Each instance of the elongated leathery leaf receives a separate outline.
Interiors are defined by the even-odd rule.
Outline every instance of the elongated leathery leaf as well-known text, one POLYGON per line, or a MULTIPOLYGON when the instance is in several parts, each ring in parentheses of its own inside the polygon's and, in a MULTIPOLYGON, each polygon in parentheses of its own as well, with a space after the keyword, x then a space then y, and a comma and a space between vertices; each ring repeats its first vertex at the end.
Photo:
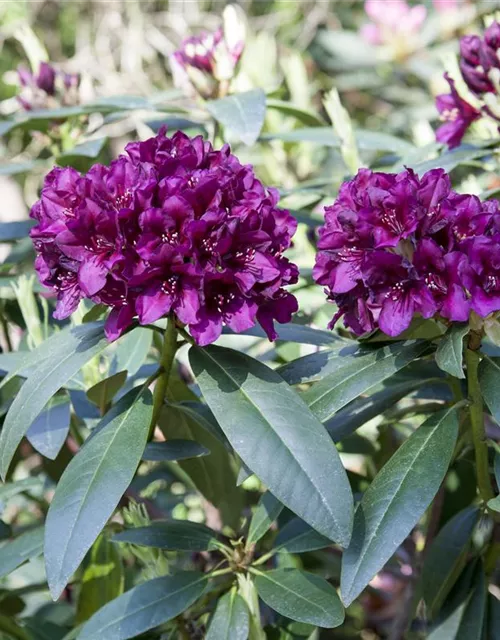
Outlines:
POLYGON ((152 415, 152 396, 148 389, 139 394, 135 389, 122 398, 105 416, 96 430, 67 467, 58 485, 47 516, 45 540, 45 557, 48 582, 54 598, 58 596, 113 512, 132 479, 142 456, 146 443, 152 415))
POLYGON ((273 495, 319 532, 344 546, 350 540, 352 516, 352 493, 338 453, 325 429, 311 413, 298 394, 275 372, 247 355, 225 348, 210 346, 203 349, 192 347, 189 353, 191 365, 204 396, 231 444, 242 459, 269 488, 273 495))
POLYGON ((55 393, 91 359, 102 351, 108 344, 103 332, 103 322, 85 324, 54 335, 29 356, 31 362, 39 361, 24 384, 11 406, 5 419, 0 438, 0 471, 4 480, 16 449, 32 423, 55 393))
POLYGON ((247 640, 250 627, 249 613, 248 608, 243 598, 235 592, 230 592, 219 599, 216 610, 209 626, 205 640, 247 640))
POLYGON ((340 625, 344 620, 344 611, 336 591, 328 582, 319 576, 294 569, 279 569, 256 575, 255 583, 259 595, 266 604, 288 618, 327 628, 332 628, 340 625))
POLYGON ((344 604, 349 605, 361 592, 378 571, 382 568, 418 521, 436 494, 448 468, 453 452, 458 432, 457 408, 452 408, 435 414, 416 430, 391 458, 378 474, 364 495, 355 512, 353 535, 350 546, 343 555, 341 582, 341 593, 344 604))
POLYGON ((100 609, 87 623, 78 637, 78 640, 127 640, 168 621, 180 614, 198 599, 203 593, 207 584, 207 576, 197 572, 184 572, 173 575, 157 578, 136 586, 100 609))
POLYGON ((369 389, 387 379, 422 354, 429 347, 425 341, 414 341, 397 343, 383 348, 357 352, 343 358, 334 372, 312 385, 302 396, 312 412, 321 422, 328 420, 340 409, 369 389))

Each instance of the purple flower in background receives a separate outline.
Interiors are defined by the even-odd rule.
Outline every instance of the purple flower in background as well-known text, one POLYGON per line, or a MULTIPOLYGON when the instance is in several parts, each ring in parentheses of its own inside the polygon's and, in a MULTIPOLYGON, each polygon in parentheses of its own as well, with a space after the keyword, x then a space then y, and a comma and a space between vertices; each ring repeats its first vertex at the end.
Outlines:
POLYGON ((482 202, 475 196, 458 194, 452 190, 448 175, 441 169, 432 170, 420 177, 409 169, 397 174, 384 174, 362 169, 353 179, 342 185, 336 202, 325 209, 325 224, 320 230, 317 255, 313 275, 317 283, 324 286, 328 299, 337 304, 338 310, 332 321, 330 328, 340 319, 358 335, 380 328, 387 335, 396 336, 408 328, 414 316, 426 318, 438 316, 448 321, 467 321, 471 309, 483 317, 500 309, 500 211, 497 201, 482 202))
POLYGON ((77 74, 69 74, 60 72, 49 63, 41 62, 37 73, 32 73, 26 66, 20 65, 17 70, 21 91, 17 98, 23 109, 28 110, 48 108, 66 105, 76 104, 78 100, 78 89, 81 77, 77 74))
POLYGON ((436 137, 437 141, 447 144, 450 149, 459 146, 467 130, 471 124, 481 116, 480 112, 461 97, 456 90, 455 83, 449 75, 445 73, 445 78, 450 86, 450 94, 437 95, 436 100, 436 106, 444 123, 436 132, 436 137))
POLYGON ((223 17, 224 25, 212 33, 204 32, 197 36, 192 36, 184 40, 179 48, 170 57, 170 64, 175 86, 185 90, 188 94, 199 95, 205 99, 219 97, 227 92, 227 85, 234 75, 238 63, 243 52, 245 40, 245 31, 244 22, 237 7, 229 4, 224 11, 223 17))
POLYGON ((41 282, 57 293, 57 318, 70 316, 84 296, 112 308, 105 328, 109 339, 117 338, 137 317, 140 323, 149 324, 170 313, 187 326, 198 343, 204 345, 217 339, 224 324, 238 333, 260 322, 271 339, 276 338, 273 322, 289 322, 297 307, 296 299, 283 288, 298 281, 298 269, 282 255, 289 247, 297 224, 287 211, 277 209, 278 193, 261 185, 250 166, 242 166, 227 145, 217 151, 200 136, 192 139, 180 132, 168 138, 162 130, 155 138, 127 145, 127 155, 122 155, 109 166, 94 165, 85 176, 70 168, 56 168, 46 177, 40 200, 32 207, 31 215, 38 223, 30 233, 37 253, 36 268, 41 282))

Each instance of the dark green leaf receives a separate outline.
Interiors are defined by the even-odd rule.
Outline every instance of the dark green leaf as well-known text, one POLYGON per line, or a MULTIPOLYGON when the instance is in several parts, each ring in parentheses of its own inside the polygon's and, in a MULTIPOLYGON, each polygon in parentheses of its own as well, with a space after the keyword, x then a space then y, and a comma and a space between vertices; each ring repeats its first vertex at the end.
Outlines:
POLYGON ((447 332, 441 339, 435 354, 436 362, 441 369, 452 376, 459 378, 465 378, 463 367, 463 340, 469 331, 469 324, 453 323, 447 332))
POLYGON ((103 606, 121 595, 124 589, 124 569, 120 553, 117 547, 110 542, 105 534, 101 534, 92 547, 84 563, 76 616, 76 622, 81 623, 87 620, 103 606))
POLYGON ((294 569, 279 569, 263 573, 259 573, 254 580, 260 598, 270 607, 285 617, 326 628, 332 628, 341 625, 344 620, 344 611, 336 591, 328 582, 319 576, 294 569))
POLYGON ((279 374, 288 384, 292 385, 317 381, 335 372, 346 360, 349 356, 359 355, 359 345, 356 343, 344 343, 339 341, 327 349, 320 351, 298 358, 279 367, 276 370, 279 374))
POLYGON ((210 346, 203 349, 192 347, 189 353, 191 365, 204 397, 232 445, 242 459, 266 485, 275 497, 321 533, 345 546, 350 539, 352 516, 352 493, 337 451, 325 430, 309 411, 301 399, 279 375, 261 363, 244 354, 225 348, 210 346))
MULTIPOLYGON (((301 344, 310 344, 316 346, 328 346, 337 343, 341 339, 332 332, 325 331, 302 325, 290 323, 289 324, 277 325, 275 328, 278 334, 277 341, 295 342, 301 344)), ((231 330, 227 327, 224 328, 223 333, 231 335, 245 335, 258 337, 267 339, 267 335, 261 327, 256 326, 242 332, 236 333, 231 330)))
POLYGON ((369 421, 378 416, 387 410, 394 407, 398 401, 425 384, 425 380, 417 381, 409 380, 411 381, 396 384, 367 397, 358 398, 327 421, 324 425, 334 442, 340 442, 344 438, 348 437, 357 429, 369 421))
POLYGON ((467 560, 467 555, 473 530, 479 518, 479 511, 477 507, 470 507, 460 512, 447 522, 433 542, 425 559, 422 576, 423 596, 432 615, 439 610, 449 592, 455 583, 463 569, 467 560))
POLYGON ((122 338, 119 343, 113 358, 110 369, 110 373, 113 374, 123 371, 127 371, 130 377, 136 374, 146 359, 152 343, 153 330, 137 327, 122 338))
POLYGON ((88 399, 101 409, 105 409, 124 384, 127 378, 127 371, 121 371, 101 381, 89 389, 88 388, 87 395, 88 399))
POLYGON ((500 424, 500 393, 498 393, 500 386, 500 358, 496 358, 484 357, 480 363, 478 372, 480 388, 485 402, 496 422, 500 424))
POLYGON ((500 488, 500 453, 499 451, 495 451, 494 464, 494 473, 496 482, 498 487, 500 488))
POLYGON ((55 393, 90 360, 106 348, 108 342, 104 335, 102 323, 87 323, 55 334, 29 355, 29 362, 38 362, 13 402, 5 419, 0 438, 0 468, 2 477, 5 478, 13 456, 20 442, 32 423, 55 393))
POLYGON ((263 537, 273 523, 278 517, 284 506, 268 491, 261 496, 261 497, 251 519, 247 539, 247 545, 254 544, 263 537))
POLYGON ((329 419, 340 409, 369 389, 387 379, 419 356, 428 348, 428 344, 424 341, 396 343, 382 348, 366 351, 362 350, 355 354, 346 356, 339 364, 337 370, 311 386, 307 391, 303 393, 302 397, 314 415, 323 422, 329 419))
POLYGON ((325 123, 321 117, 313 111, 299 107, 289 102, 271 98, 267 98, 267 107, 278 111, 287 115, 292 116, 307 126, 320 127, 324 127, 325 123))
POLYGON ((443 619, 429 635, 429 640, 483 640, 484 625, 486 612, 487 592, 487 585, 482 565, 479 561, 475 567, 471 566, 469 571, 463 573, 461 579, 462 584, 457 585, 458 589, 452 594, 450 605, 443 619))
POLYGON ((274 549, 291 553, 302 553, 324 548, 331 545, 331 541, 323 536, 313 529, 305 522, 299 518, 293 518, 279 531, 274 544, 274 549))
POLYGON ((46 523, 45 554, 48 583, 54 598, 57 598, 113 512, 124 492, 130 484, 145 448, 152 416, 152 395, 147 389, 138 395, 136 388, 127 394, 107 413, 89 439, 67 467, 58 485, 48 513, 46 523))
POLYGON ((23 640, 33 640, 33 637, 22 627, 17 624, 11 615, 0 614, 0 631, 3 631, 10 635, 4 636, 3 635, 3 639, 12 640, 10 639, 23 640))
POLYGON ((261 130, 264 123, 266 108, 266 97, 263 89, 255 89, 242 93, 235 94, 213 101, 206 102, 206 107, 209 112, 224 128, 227 136, 241 141, 248 145, 253 145, 259 136, 261 130))
MULTIPOLYGON (((186 410, 166 405, 161 413, 159 425, 167 439, 174 438, 187 439, 195 441, 210 451, 210 455, 178 461, 179 465, 189 476, 202 495, 219 509, 224 523, 234 528, 238 527, 242 502, 242 492, 236 485, 237 474, 235 464, 225 446, 212 431, 208 430, 196 414, 196 420, 193 414, 186 410)), ((170 401, 180 401, 191 404, 198 399, 179 378, 171 376, 166 398, 170 401)))
POLYGON ((238 474, 237 481, 237 486, 241 486, 247 479, 254 475, 252 471, 247 467, 243 461, 241 461, 240 460, 241 464, 238 474))
POLYGON ((59 395, 51 398, 44 409, 37 417, 27 432, 26 437, 34 448, 44 456, 52 460, 56 458, 63 445, 69 431, 70 419, 70 402, 66 395, 59 395))
POLYGON ((143 460, 154 461, 174 461, 200 457, 211 454, 207 448, 196 442, 191 440, 176 439, 172 439, 164 442, 154 442, 148 443, 143 455, 143 460))
POLYGON ((133 588, 102 608, 87 622, 77 640, 127 640, 168 621, 180 614, 193 604, 203 593, 207 584, 207 577, 197 572, 183 572, 175 575, 162 577, 151 580, 133 588))
POLYGON ((347 606, 356 598, 397 549, 421 517, 437 492, 446 472, 453 453, 458 432, 457 410, 453 407, 431 417, 412 434, 377 475, 365 493, 355 512, 353 535, 350 546, 343 555, 341 586, 342 599, 347 606))
POLYGON ((488 594, 488 619, 487 640, 500 640, 500 601, 497 597, 492 594, 488 594))
POLYGON ((217 607, 211 621, 206 635, 205 640, 247 640, 250 628, 249 612, 246 604, 243 598, 233 591, 228 593, 218 600, 217 607))
POLYGON ((3 543, 0 547, 0 578, 7 575, 26 561, 42 554, 43 550, 43 542, 44 532, 43 527, 38 527, 21 534, 12 540, 3 543))
POLYGON ((212 550, 218 548, 217 534, 211 529, 202 524, 183 520, 172 520, 168 521, 155 521, 149 526, 127 529, 113 536, 113 542, 124 542, 137 545, 172 550, 198 551, 212 550))
POLYGON ((34 224, 33 220, 21 220, 23 221, 4 222, 0 224, 0 242, 9 242, 27 237, 34 224))

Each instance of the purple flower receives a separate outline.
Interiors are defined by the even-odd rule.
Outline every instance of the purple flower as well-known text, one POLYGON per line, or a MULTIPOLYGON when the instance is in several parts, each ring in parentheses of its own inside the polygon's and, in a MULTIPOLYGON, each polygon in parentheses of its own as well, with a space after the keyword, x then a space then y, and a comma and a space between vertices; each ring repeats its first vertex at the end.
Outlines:
POLYGON ((415 315, 427 318, 438 316, 448 321, 467 321, 471 310, 483 316, 500 309, 500 251, 498 242, 500 225, 499 209, 497 201, 482 202, 475 196, 457 194, 451 188, 449 177, 442 169, 435 169, 419 177, 410 170, 394 175, 361 170, 352 180, 342 185, 336 202, 325 209, 325 224, 321 229, 313 276, 317 283, 324 286, 329 300, 337 304, 338 310, 331 323, 330 328, 340 319, 358 335, 380 328, 387 335, 396 336, 408 328, 415 315))
POLYGON ((31 215, 38 223, 31 232, 37 255, 36 268, 42 283, 57 293, 57 317, 62 318, 71 314, 83 296, 111 307, 106 329, 109 339, 117 338, 137 317, 140 324, 149 324, 168 314, 175 314, 179 322, 188 326, 199 344, 208 344, 220 335, 223 325, 240 332, 260 322, 271 339, 275 339, 273 321, 288 322, 297 308, 296 299, 283 288, 298 281, 298 269, 283 256, 296 229, 296 222, 287 212, 277 208, 277 191, 263 187, 250 166, 242 166, 227 145, 217 151, 200 137, 192 139, 180 132, 168 139, 163 130, 153 139, 127 145, 127 155, 121 156, 108 167, 95 164, 85 176, 72 169, 54 169, 46 178, 40 199, 32 208, 31 215))
POLYGON ((461 97, 456 90, 455 83, 449 75, 445 73, 445 78, 450 86, 451 94, 444 94, 436 97, 436 106, 444 123, 436 132, 436 139, 440 142, 447 144, 450 149, 457 147, 461 142, 467 130, 472 123, 481 116, 480 112, 461 97))
POLYGON ((198 94, 205 99, 219 97, 227 92, 227 85, 233 77, 244 48, 245 34, 244 23, 236 8, 230 5, 224 11, 224 26, 211 33, 203 32, 198 36, 191 36, 183 41, 180 48, 170 55, 170 64, 175 86, 183 89, 189 94, 198 94))
POLYGON ((79 74, 69 74, 58 71, 49 63, 41 62, 37 73, 33 73, 23 65, 19 66, 17 71, 22 92, 16 97, 24 110, 42 109, 78 103, 78 90, 80 79, 79 74))

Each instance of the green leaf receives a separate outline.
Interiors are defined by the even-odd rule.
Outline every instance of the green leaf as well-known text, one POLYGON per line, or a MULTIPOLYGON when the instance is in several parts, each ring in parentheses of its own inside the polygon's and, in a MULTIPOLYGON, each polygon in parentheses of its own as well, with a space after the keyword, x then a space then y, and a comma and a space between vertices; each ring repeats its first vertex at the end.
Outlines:
MULTIPOLYGON (((314 127, 310 128, 302 128, 289 131, 266 133, 261 136, 261 140, 280 140, 286 142, 309 142, 328 147, 340 148, 342 143, 341 138, 329 127, 314 127)), ((354 132, 357 146, 360 150, 379 151, 392 151, 399 154, 407 153, 415 148, 412 144, 402 139, 388 134, 364 130, 358 130, 354 132)))
POLYGON ((255 543, 263 537, 273 523, 278 517, 284 506, 267 490, 261 497, 251 519, 247 539, 247 546, 255 543))
POLYGON ((28 560, 42 554, 43 550, 43 538, 44 534, 43 527, 39 527, 24 532, 12 540, 3 543, 0 547, 0 577, 4 577, 28 560))
MULTIPOLYGON (((167 405, 163 408, 160 418, 159 424, 167 440, 174 438, 187 439, 195 441, 210 451, 209 455, 179 461, 179 465, 189 476, 202 495, 220 510, 223 522, 234 528, 238 527, 242 503, 242 492, 236 485, 237 474, 235 464, 225 446, 213 432, 203 426, 198 416, 195 420, 192 412, 167 405)), ((167 400, 172 401, 194 402, 198 399, 179 378, 171 375, 167 392, 167 400)))
POLYGON ((87 622, 77 640, 127 640, 135 637, 176 617, 193 604, 203 593, 207 585, 207 577, 197 572, 185 572, 154 579, 133 588, 102 608, 87 622))
POLYGON ((31 425, 53 395, 90 360, 106 348, 108 344, 103 332, 103 324, 99 322, 81 325, 54 335, 28 356, 30 363, 36 363, 32 371, 13 402, 5 419, 0 438, 0 467, 1 475, 5 479, 12 459, 19 444, 31 425))
POLYGON ((152 414, 152 396, 148 389, 138 394, 136 388, 125 396, 107 413, 79 452, 70 462, 57 486, 46 520, 45 554, 48 583, 53 597, 57 598, 113 512, 132 479, 142 456, 147 440, 152 414))
POLYGON ((440 341, 435 356, 436 362, 441 369, 452 376, 459 378, 465 378, 463 367, 463 340, 469 331, 469 325, 454 323, 440 341))
POLYGON ((365 493, 355 512, 353 534, 350 546, 343 554, 341 582, 341 591, 343 602, 347 606, 357 597, 373 577, 384 565, 411 531, 435 496, 446 473, 453 453, 458 432, 457 408, 452 408, 435 414, 419 427, 397 451, 377 475, 365 493))
POLYGON ((479 561, 475 566, 471 565, 464 572, 457 587, 452 594, 451 601, 447 607, 446 614, 429 635, 429 640, 479 640, 483 639, 484 624, 486 612, 487 592, 487 584, 482 565, 479 561))
POLYGON ((432 616, 438 611, 465 566, 473 530, 479 518, 479 511, 477 507, 468 507, 457 514, 445 524, 433 542, 425 559, 422 576, 422 582, 423 596, 432 616))
POLYGON ((113 542, 121 542, 143 546, 172 550, 195 551, 215 550, 219 545, 216 532, 202 524, 185 520, 171 520, 169 521, 155 521, 149 526, 127 529, 113 536, 113 542))
MULTIPOLYGON (((494 473, 496 482, 498 487, 500 488, 500 453, 499 451, 495 451, 494 464, 494 473)), ((0 491, 1 493, 1 488, 0 491)))
POLYGON ((314 127, 318 126, 321 127, 325 127, 325 121, 317 114, 310 110, 302 108, 288 102, 271 98, 267 98, 267 107, 278 111, 286 115, 294 117, 305 125, 314 127))
POLYGON ((279 569, 259 574, 255 577, 255 584, 260 598, 270 607, 287 618, 327 628, 337 627, 343 623, 345 614, 342 605, 335 589, 324 579, 316 575, 294 569, 279 569))
POLYGON ((0 485, 0 502, 6 502, 11 498, 20 493, 34 489, 40 489, 43 485, 43 480, 39 477, 29 477, 13 482, 0 485))
POLYGON ((416 381, 412 380, 396 384, 367 397, 361 397, 356 399, 346 407, 338 412, 324 424, 325 427, 332 438, 336 443, 351 435, 354 431, 374 418, 396 405, 398 401, 425 384, 426 380, 416 381))
POLYGON ((146 359, 152 343, 153 331, 145 328, 137 327, 123 337, 119 342, 110 367, 110 374, 114 374, 123 371, 127 371, 130 377, 135 375, 146 359))
POLYGON ((231 591, 218 600, 217 606, 214 614, 212 618, 206 635, 205 640, 247 640, 250 628, 249 612, 246 604, 243 598, 235 592, 231 591))
POLYGON ((30 161, 11 163, 4 163, 0 164, 0 176, 10 176, 25 173, 32 171, 34 167, 40 164, 34 160, 28 160, 30 161))
POLYGON ((366 351, 362 350, 352 355, 346 356, 339 365, 336 371, 311 386, 302 396, 312 412, 321 422, 328 420, 340 409, 369 389, 385 380, 424 353, 428 348, 428 343, 421 341, 396 343, 377 349, 366 351))
MULTIPOLYGON (((293 342, 301 344, 308 344, 316 346, 328 346, 333 344, 337 344, 340 339, 337 335, 332 332, 325 331, 302 325, 290 323, 289 324, 277 325, 275 328, 278 334, 277 341, 282 341, 293 342)), ((226 326, 223 330, 223 334, 236 335, 245 335, 258 337, 267 339, 267 335, 261 327, 256 326, 242 332, 235 333, 226 326)))
POLYGON ((190 440, 176 439, 172 439, 164 442, 152 442, 147 444, 143 456, 143 460, 152 461, 174 461, 200 457, 211 454, 209 450, 197 442, 190 440))
POLYGON ((360 349, 358 343, 344 343, 339 341, 326 349, 300 357, 277 368, 276 370, 283 379, 290 385, 301 384, 309 382, 315 382, 335 372, 346 361, 346 357, 359 355, 360 349))
POLYGON ((442 168, 448 173, 460 165, 486 156, 491 154, 491 149, 474 147, 469 148, 465 145, 439 155, 437 158, 409 166, 415 170, 419 175, 423 175, 427 171, 437 168, 442 168))
POLYGON ((494 498, 488 500, 487 504, 489 508, 493 510, 493 511, 500 512, 500 495, 499 495, 494 498))
POLYGON ((62 166, 70 165, 75 158, 88 158, 93 159, 97 158, 106 144, 108 138, 104 137, 85 141, 66 151, 64 153, 57 157, 57 163, 62 166))
POLYGON ((76 621, 79 624, 86 621, 102 607, 122 594, 124 589, 124 568, 118 548, 110 542, 105 534, 101 534, 92 547, 84 563, 83 572, 77 606, 76 621))
POLYGON ((27 633, 25 629, 17 624, 11 615, 6 615, 0 614, 0 635, 2 639, 12 640, 13 638, 17 640, 33 640, 33 637, 27 633), (8 634, 8 636, 1 634, 2 631, 8 634))
POLYGON ((299 518, 293 518, 280 530, 276 538, 273 548, 281 552, 296 553, 302 553, 324 548, 332 544, 330 540, 323 536, 313 529, 305 522, 299 518))
POLYGON ((33 220, 21 220, 23 221, 4 222, 0 224, 0 242, 11 242, 29 236, 29 233, 34 224, 33 220))
POLYGON ((121 371, 101 381, 89 389, 88 388, 87 395, 88 399, 101 409, 105 409, 127 380, 127 371, 121 371))
POLYGON ((500 424, 500 394, 497 392, 500 387, 500 358, 492 358, 485 356, 480 363, 478 372, 479 382, 483 398, 495 421, 500 424))
POLYGON ((497 597, 492 594, 488 594, 488 623, 487 636, 488 640, 500 640, 500 601, 497 597))
POLYGON ((254 89, 246 92, 234 94, 214 101, 209 101, 205 103, 207 110, 224 128, 227 136, 241 141, 248 145, 253 145, 259 136, 264 123, 266 108, 266 99, 265 92, 261 89, 254 89))
POLYGON ((66 395, 59 395, 51 398, 43 411, 39 414, 30 427, 26 435, 27 438, 33 447, 44 456, 52 460, 56 458, 62 447, 66 439, 69 430, 70 420, 70 402, 66 395))
POLYGON ((301 399, 275 371, 244 354, 223 347, 210 346, 203 349, 192 346, 189 353, 190 363, 204 397, 236 452, 270 490, 276 498, 321 533, 345 546, 350 539, 352 518, 352 493, 338 453, 326 431, 309 411, 301 399))

